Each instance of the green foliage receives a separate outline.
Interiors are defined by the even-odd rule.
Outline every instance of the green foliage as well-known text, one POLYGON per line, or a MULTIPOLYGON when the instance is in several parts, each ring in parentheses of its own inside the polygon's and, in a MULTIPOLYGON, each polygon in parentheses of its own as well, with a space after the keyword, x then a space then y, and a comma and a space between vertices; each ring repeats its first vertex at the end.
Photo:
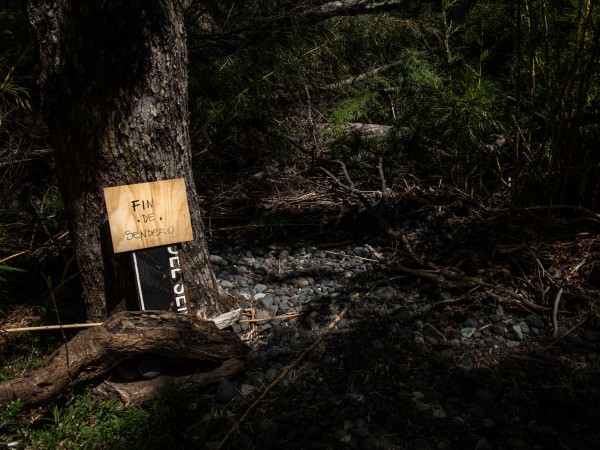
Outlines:
POLYGON ((15 108, 30 108, 29 89, 17 78, 17 66, 20 62, 29 44, 28 27, 26 18, 23 13, 22 2, 14 0, 6 0, 0 8, 0 34, 2 41, 0 48, 0 126, 2 126, 5 119, 15 108))
POLYGON ((57 186, 51 185, 46 188, 46 190, 37 195, 33 195, 30 200, 31 205, 33 208, 38 221, 48 232, 53 233, 58 232, 64 225, 64 205, 61 193, 57 186))
POLYGON ((42 342, 39 336, 28 334, 24 334, 11 349, 12 356, 8 356, 4 355, 3 364, 0 368, 0 382, 12 378, 20 377, 29 372, 42 366, 44 358, 42 347, 42 342))
POLYGON ((32 424, 27 423, 26 413, 18 401, 4 407, 0 414, 0 437, 4 442, 18 441, 23 448, 113 449, 129 448, 135 450, 174 448, 184 448, 191 445, 192 436, 186 436, 184 432, 197 419, 193 412, 201 406, 202 399, 191 392, 168 386, 151 405, 140 407, 124 407, 116 400, 99 402, 93 399, 88 391, 74 396, 64 404, 55 403, 44 418, 32 424))

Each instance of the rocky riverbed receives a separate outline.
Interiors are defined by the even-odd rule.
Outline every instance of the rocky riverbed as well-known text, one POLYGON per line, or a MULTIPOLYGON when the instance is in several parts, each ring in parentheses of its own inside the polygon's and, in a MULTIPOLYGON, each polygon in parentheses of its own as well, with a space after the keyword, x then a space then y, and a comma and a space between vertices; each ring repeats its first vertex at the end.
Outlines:
MULTIPOLYGON (((480 290, 469 292, 445 291, 419 278, 397 273, 378 263, 366 246, 349 245, 330 248, 279 245, 262 246, 257 242, 252 246, 213 246, 211 260, 220 284, 241 301, 245 314, 232 328, 249 346, 245 374, 237 379, 223 380, 206 392, 202 421, 187 433, 199 447, 216 448, 226 432, 264 390, 317 339, 348 304, 351 309, 324 340, 272 390, 225 446, 229 448, 286 449, 584 449, 600 448, 599 318, 595 315, 578 327, 572 321, 554 328, 549 317, 517 308, 507 297, 480 290)), ((385 248, 375 248, 388 258, 385 248)))

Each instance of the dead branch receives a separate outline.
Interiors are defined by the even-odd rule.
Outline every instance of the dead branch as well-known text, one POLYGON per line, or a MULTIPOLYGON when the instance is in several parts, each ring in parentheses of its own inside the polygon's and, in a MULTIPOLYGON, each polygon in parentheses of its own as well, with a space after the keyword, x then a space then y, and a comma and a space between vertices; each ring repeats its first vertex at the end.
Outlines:
POLYGON ((32 405, 43 403, 55 398, 64 392, 96 379, 121 362, 139 354, 153 354, 165 356, 180 357, 218 362, 235 359, 243 355, 246 349, 237 336, 232 332, 219 330, 213 322, 199 320, 190 315, 153 311, 143 312, 124 312, 116 314, 100 326, 81 331, 70 341, 51 354, 44 367, 35 371, 25 378, 9 380, 0 384, 0 403, 7 403, 19 398, 23 404, 32 405))
POLYGON ((396 61, 378 67, 369 71, 359 74, 355 76, 351 77, 320 87, 319 89, 324 90, 338 90, 346 86, 350 86, 354 84, 369 78, 373 77, 389 70, 395 67, 400 65, 404 61, 396 61))
POLYGON ((169 385, 195 387, 213 383, 223 378, 227 378, 235 375, 243 371, 243 362, 237 359, 230 359, 225 361, 217 368, 209 372, 196 373, 189 375, 176 376, 162 375, 154 379, 120 383, 105 380, 92 391, 95 398, 106 400, 118 396, 125 405, 137 405, 149 402, 153 399, 157 391, 169 385))
MULTIPOLYGON (((336 161, 340 166, 348 184, 345 184, 326 169, 322 167, 318 168, 328 175, 338 186, 347 191, 360 200, 367 210, 376 220, 386 234, 396 241, 399 240, 402 244, 404 249, 415 262, 421 266, 433 270, 414 269, 399 263, 394 263, 393 267, 409 274, 430 280, 445 288, 471 288, 475 286, 483 287, 506 295, 529 308, 535 311, 546 311, 545 307, 536 304, 525 297, 501 285, 490 283, 480 278, 468 276, 453 268, 443 267, 426 260, 417 254, 411 242, 402 230, 393 229, 380 212, 373 207, 362 191, 356 188, 351 179, 344 163, 340 161, 336 161)), ((383 170, 380 162, 379 167, 381 177, 383 177, 383 170)))

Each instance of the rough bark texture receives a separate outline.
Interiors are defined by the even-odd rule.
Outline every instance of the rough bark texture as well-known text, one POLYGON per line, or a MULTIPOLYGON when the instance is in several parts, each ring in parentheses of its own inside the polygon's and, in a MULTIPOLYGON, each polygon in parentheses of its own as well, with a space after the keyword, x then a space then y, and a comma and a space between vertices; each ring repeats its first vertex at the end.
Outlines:
POLYGON ((187 83, 187 52, 181 0, 93 0, 81 2, 69 0, 31 0, 29 6, 30 20, 37 34, 41 59, 41 84, 44 109, 52 137, 57 173, 64 199, 84 291, 88 321, 100 321, 127 304, 136 305, 129 254, 113 255, 102 191, 104 187, 184 177, 186 181, 190 211, 196 240, 183 245, 187 267, 185 275, 190 307, 204 317, 211 317, 227 310, 229 306, 211 270, 192 173, 188 124, 187 83))
POLYGON ((48 402, 70 388, 74 388, 98 378, 121 362, 139 354, 153 354, 172 357, 197 359, 224 363, 210 373, 181 378, 164 376, 154 380, 133 383, 129 386, 112 383, 113 391, 129 402, 142 402, 151 398, 155 388, 163 385, 170 380, 177 384, 186 380, 196 384, 212 382, 219 378, 234 375, 242 370, 243 364, 236 360, 244 355, 246 348, 233 332, 220 330, 210 321, 199 321, 192 316, 166 312, 125 312, 116 314, 101 326, 88 329, 81 332, 51 355, 43 368, 37 370, 25 378, 15 379, 0 383, 0 404, 20 399, 23 404, 32 405, 48 402))
POLYGON ((168 386, 201 386, 216 382, 221 379, 233 376, 239 373, 243 370, 243 362, 237 359, 230 359, 225 361, 218 368, 206 373, 194 373, 190 375, 173 376, 165 375, 149 380, 145 380, 126 383, 120 383, 109 381, 105 381, 96 387, 92 392, 93 396, 101 400, 107 400, 118 396, 125 405, 138 405, 147 403, 154 399, 157 391, 168 386))

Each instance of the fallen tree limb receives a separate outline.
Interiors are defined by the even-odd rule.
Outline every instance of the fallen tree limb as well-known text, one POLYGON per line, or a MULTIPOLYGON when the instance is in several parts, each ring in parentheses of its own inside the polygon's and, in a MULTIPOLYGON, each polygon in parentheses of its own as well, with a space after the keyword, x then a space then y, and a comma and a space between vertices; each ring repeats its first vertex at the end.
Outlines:
POLYGON ((139 354, 153 354, 172 357, 179 357, 219 362, 236 359, 245 353, 246 348, 233 332, 219 330, 213 322, 199 320, 190 315, 153 311, 125 312, 115 314, 100 326, 81 331, 70 341, 51 354, 44 367, 35 371, 25 378, 8 380, 0 384, 0 403, 6 403, 18 399, 25 405, 35 405, 49 401, 67 391, 98 378, 121 362, 139 354))
POLYGON ((243 362, 237 359, 230 359, 225 361, 217 368, 209 372, 195 373, 191 375, 176 376, 162 375, 156 378, 132 382, 126 382, 120 383, 109 381, 104 381, 91 392, 96 398, 107 399, 118 396, 125 405, 138 405, 151 401, 158 390, 169 385, 181 386, 188 385, 192 387, 206 385, 217 381, 220 379, 233 376, 241 372, 244 366, 243 362))

